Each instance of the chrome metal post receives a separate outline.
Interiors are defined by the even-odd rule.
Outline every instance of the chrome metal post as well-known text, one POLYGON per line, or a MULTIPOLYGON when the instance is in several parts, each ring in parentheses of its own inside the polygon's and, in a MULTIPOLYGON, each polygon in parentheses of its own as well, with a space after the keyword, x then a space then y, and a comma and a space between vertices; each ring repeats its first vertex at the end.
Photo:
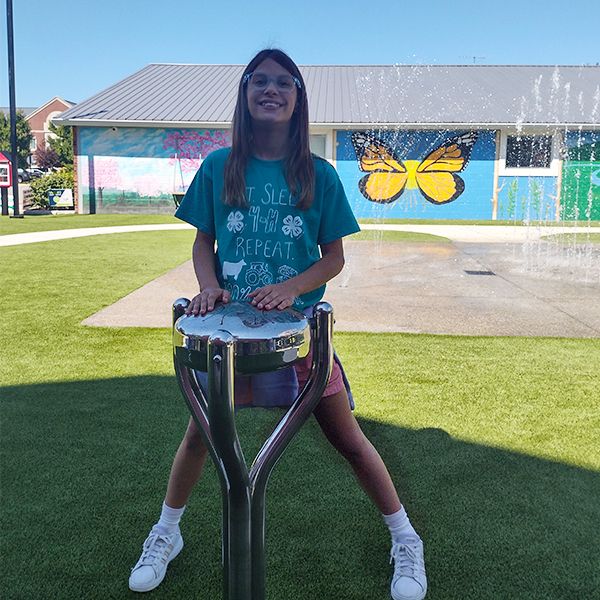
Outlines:
MULTIPOLYGON (((195 378, 192 370, 180 364, 177 359, 174 346, 173 351, 174 366, 180 388, 193 418, 203 437, 204 441, 214 458, 216 457, 210 433, 210 429, 208 419, 208 405, 203 393, 195 378)), ((179 317, 183 316, 190 301, 185 298, 179 298, 173 305, 172 312, 173 326, 179 317)))
POLYGON ((266 507, 265 500, 267 483, 272 470, 291 440, 308 418, 318 403, 330 377, 333 360, 333 350, 331 342, 333 323, 333 310, 330 304, 322 302, 316 305, 313 313, 312 334, 312 346, 313 350, 311 374, 306 385, 294 403, 282 418, 257 455, 251 468, 250 475, 252 490, 252 600, 265 600, 265 533, 266 507))
MULTIPOLYGON (((214 446, 210 429, 207 400, 197 380, 195 371, 179 363, 174 349, 174 365, 177 381, 192 417, 214 462, 217 472, 221 489, 222 501, 222 560, 223 574, 228 573, 230 568, 229 555, 229 484, 223 463, 214 446)), ((188 298, 180 298, 173 303, 172 316, 174 325, 178 318, 182 316, 190 302, 188 298)), ((223 596, 224 600, 229 600, 229 577, 223 576, 223 596)))
POLYGON ((234 337, 227 331, 217 331, 208 339, 208 411, 211 434, 217 454, 222 462, 227 481, 227 503, 228 513, 227 538, 223 537, 224 551, 228 568, 224 573, 228 593, 227 600, 249 600, 251 585, 251 521, 250 508, 251 498, 248 472, 237 434, 234 417, 234 337))
MULTIPOLYGON (((225 600, 265 600, 265 494, 270 473, 293 437, 311 414, 321 397, 330 375, 333 361, 332 337, 333 311, 329 304, 321 303, 315 306, 311 327, 313 356, 311 374, 305 387, 279 422, 257 455, 249 472, 243 455, 235 425, 234 394, 234 354, 236 338, 229 331, 219 330, 209 336, 207 346, 207 363, 208 387, 206 398, 193 370, 185 364, 180 364, 175 347, 175 327, 174 332, 174 364, 178 382, 192 416, 215 463, 220 480, 223 500, 223 587, 225 600)), ((184 314, 190 300, 178 299, 173 306, 173 323, 184 314)), ((181 362, 189 362, 184 355, 181 362)))

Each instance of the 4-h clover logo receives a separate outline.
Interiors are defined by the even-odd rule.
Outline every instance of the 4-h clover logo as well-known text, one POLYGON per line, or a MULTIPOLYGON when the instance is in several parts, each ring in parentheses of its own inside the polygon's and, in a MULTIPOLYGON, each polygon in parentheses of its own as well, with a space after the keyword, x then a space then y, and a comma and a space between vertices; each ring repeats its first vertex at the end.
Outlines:
POLYGON ((244 215, 239 211, 231 211, 227 218, 227 228, 230 232, 234 232, 238 233, 242 231, 244 227, 244 215))
POLYGON ((298 216, 287 215, 283 220, 282 230, 284 234, 295 238, 300 236, 302 233, 303 220, 298 216))

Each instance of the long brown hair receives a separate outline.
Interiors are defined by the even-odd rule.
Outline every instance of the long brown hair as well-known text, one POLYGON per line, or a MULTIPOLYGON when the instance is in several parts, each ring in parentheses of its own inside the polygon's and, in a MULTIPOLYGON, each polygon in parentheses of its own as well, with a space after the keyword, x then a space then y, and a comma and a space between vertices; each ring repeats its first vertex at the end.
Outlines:
POLYGON ((236 105, 232 125, 232 147, 225 166, 224 179, 224 202, 229 206, 247 207, 245 183, 245 171, 247 163, 252 154, 252 137, 251 118, 248 107, 245 79, 245 75, 252 72, 266 59, 272 59, 300 81, 300 85, 297 91, 297 99, 290 126, 289 152, 285 160, 285 177, 291 193, 299 198, 296 207, 302 210, 309 208, 313 200, 315 183, 314 166, 309 144, 309 123, 308 104, 305 83, 297 66, 288 55, 278 49, 266 49, 259 52, 247 65, 240 80, 236 105))

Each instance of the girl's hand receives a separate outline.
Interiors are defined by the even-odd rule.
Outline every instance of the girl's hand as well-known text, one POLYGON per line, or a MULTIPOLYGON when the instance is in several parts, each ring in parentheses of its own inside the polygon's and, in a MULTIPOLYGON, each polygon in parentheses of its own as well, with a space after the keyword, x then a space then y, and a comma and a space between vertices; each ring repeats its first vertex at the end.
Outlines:
POLYGON ((265 286, 257 289, 250 293, 249 296, 252 300, 251 304, 262 310, 268 310, 277 309, 282 310, 288 308, 293 305, 297 295, 295 290, 288 280, 284 282, 265 286))
POLYGON ((220 301, 225 304, 230 302, 231 298, 230 292, 221 288, 206 288, 192 299, 185 312, 186 315, 192 315, 197 316, 198 314, 203 315, 213 310, 216 303, 220 301))

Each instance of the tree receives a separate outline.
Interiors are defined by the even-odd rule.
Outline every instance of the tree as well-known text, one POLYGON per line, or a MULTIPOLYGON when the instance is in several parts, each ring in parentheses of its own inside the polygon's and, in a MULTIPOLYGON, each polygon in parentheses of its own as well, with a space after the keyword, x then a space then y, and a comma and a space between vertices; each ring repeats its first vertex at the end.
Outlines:
POLYGON ((57 153, 53 148, 40 146, 36 150, 34 154, 35 158, 35 163, 40 169, 48 170, 58 166, 61 166, 59 157, 57 153))
POLYGON ((54 135, 48 137, 48 143, 51 149, 55 151, 61 166, 72 165, 73 163, 73 127, 56 125, 50 122, 49 131, 54 135))
MULTIPOLYGON (((22 111, 17 111, 16 125, 17 133, 17 146, 18 166, 21 168, 27 168, 31 145, 33 137, 29 124, 25 119, 25 116, 22 111)), ((10 137, 10 120, 8 116, 0 112, 0 150, 7 150, 12 152, 10 137)))

